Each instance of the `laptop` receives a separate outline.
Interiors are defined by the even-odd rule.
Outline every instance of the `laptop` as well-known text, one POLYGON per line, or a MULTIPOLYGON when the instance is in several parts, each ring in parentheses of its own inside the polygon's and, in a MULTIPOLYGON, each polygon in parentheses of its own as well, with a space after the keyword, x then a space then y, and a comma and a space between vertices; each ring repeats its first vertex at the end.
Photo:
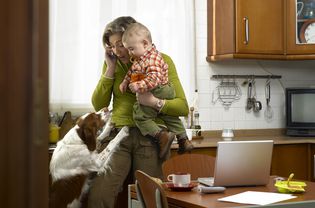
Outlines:
POLYGON ((261 140, 259 141, 226 141, 218 142, 215 170, 214 177, 198 178, 198 182, 205 185, 210 186, 247 186, 266 185, 269 181, 273 147, 273 140, 261 140))

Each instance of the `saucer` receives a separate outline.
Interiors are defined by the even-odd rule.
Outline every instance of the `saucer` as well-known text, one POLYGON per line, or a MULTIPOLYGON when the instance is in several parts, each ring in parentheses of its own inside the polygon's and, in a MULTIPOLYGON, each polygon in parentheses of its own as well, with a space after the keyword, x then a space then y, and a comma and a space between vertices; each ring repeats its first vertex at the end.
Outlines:
POLYGON ((197 184, 191 183, 187 186, 184 187, 180 186, 175 186, 175 184, 171 183, 166 183, 165 186, 173 191, 183 191, 181 192, 186 191, 191 191, 192 189, 193 188, 197 186, 197 184))

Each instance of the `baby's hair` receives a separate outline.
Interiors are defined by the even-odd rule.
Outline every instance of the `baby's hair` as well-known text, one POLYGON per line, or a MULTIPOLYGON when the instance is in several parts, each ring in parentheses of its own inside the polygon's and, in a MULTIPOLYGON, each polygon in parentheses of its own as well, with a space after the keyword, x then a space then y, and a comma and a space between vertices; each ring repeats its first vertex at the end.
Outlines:
POLYGON ((115 19, 111 22, 107 24, 105 30, 103 34, 103 38, 102 38, 104 46, 106 45, 110 45, 109 41, 109 37, 114 34, 119 33, 123 34, 127 27, 131 24, 135 23, 136 21, 135 19, 129 16, 122 16, 115 19))
POLYGON ((129 38, 133 38, 135 36, 146 39, 148 41, 151 43, 152 43, 151 33, 147 27, 140 23, 136 22, 129 25, 125 31, 122 38, 122 42, 126 42, 129 38))

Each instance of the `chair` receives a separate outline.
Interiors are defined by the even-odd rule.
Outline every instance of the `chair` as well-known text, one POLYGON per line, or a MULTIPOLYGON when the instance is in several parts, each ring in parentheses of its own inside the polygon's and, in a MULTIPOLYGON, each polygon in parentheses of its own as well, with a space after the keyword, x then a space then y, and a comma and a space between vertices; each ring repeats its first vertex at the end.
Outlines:
POLYGON ((203 154, 181 154, 183 155, 179 155, 172 157, 164 162, 162 165, 162 168, 165 181, 167 177, 167 176, 174 173, 181 172, 186 172, 191 174, 191 180, 195 180, 199 177, 210 177, 214 175, 215 159, 215 157, 203 154))
POLYGON ((140 202, 141 202, 143 208, 168 208, 168 205, 166 195, 162 186, 158 181, 145 173, 139 170, 135 171, 136 184, 137 197, 140 202))

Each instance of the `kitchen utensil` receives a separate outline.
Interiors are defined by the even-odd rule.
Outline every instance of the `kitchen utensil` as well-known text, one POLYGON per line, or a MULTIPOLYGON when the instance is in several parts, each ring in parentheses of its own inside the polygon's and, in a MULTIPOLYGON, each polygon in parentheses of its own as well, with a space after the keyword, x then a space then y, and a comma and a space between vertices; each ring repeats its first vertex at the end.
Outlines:
POLYGON ((248 95, 246 109, 249 110, 253 109, 254 112, 257 112, 261 110, 262 109, 262 105, 260 101, 256 100, 256 92, 255 81, 256 80, 252 79, 248 81, 248 95))
POLYGON ((231 79, 225 79, 227 80, 222 79, 220 83, 216 88, 217 94, 218 95, 216 100, 214 100, 214 92, 213 90, 212 98, 212 102, 214 103, 218 100, 222 102, 223 106, 227 107, 227 108, 235 101, 240 99, 242 93, 240 88, 236 82, 235 79, 229 80, 231 79))
POLYGON ((251 98, 252 94, 252 80, 249 80, 248 82, 248 86, 247 101, 246 108, 247 110, 251 110, 253 106, 252 97, 251 98))
POLYGON ((270 103, 271 89, 270 84, 271 80, 269 78, 266 82, 265 87, 265 93, 266 103, 266 107, 264 112, 264 116, 267 121, 270 122, 272 120, 274 113, 271 107, 270 103))
POLYGON ((255 81, 256 80, 252 79, 252 91, 253 89, 252 96, 253 94, 252 100, 253 110, 254 112, 258 112, 262 109, 262 105, 261 102, 256 99, 256 88, 255 81))

